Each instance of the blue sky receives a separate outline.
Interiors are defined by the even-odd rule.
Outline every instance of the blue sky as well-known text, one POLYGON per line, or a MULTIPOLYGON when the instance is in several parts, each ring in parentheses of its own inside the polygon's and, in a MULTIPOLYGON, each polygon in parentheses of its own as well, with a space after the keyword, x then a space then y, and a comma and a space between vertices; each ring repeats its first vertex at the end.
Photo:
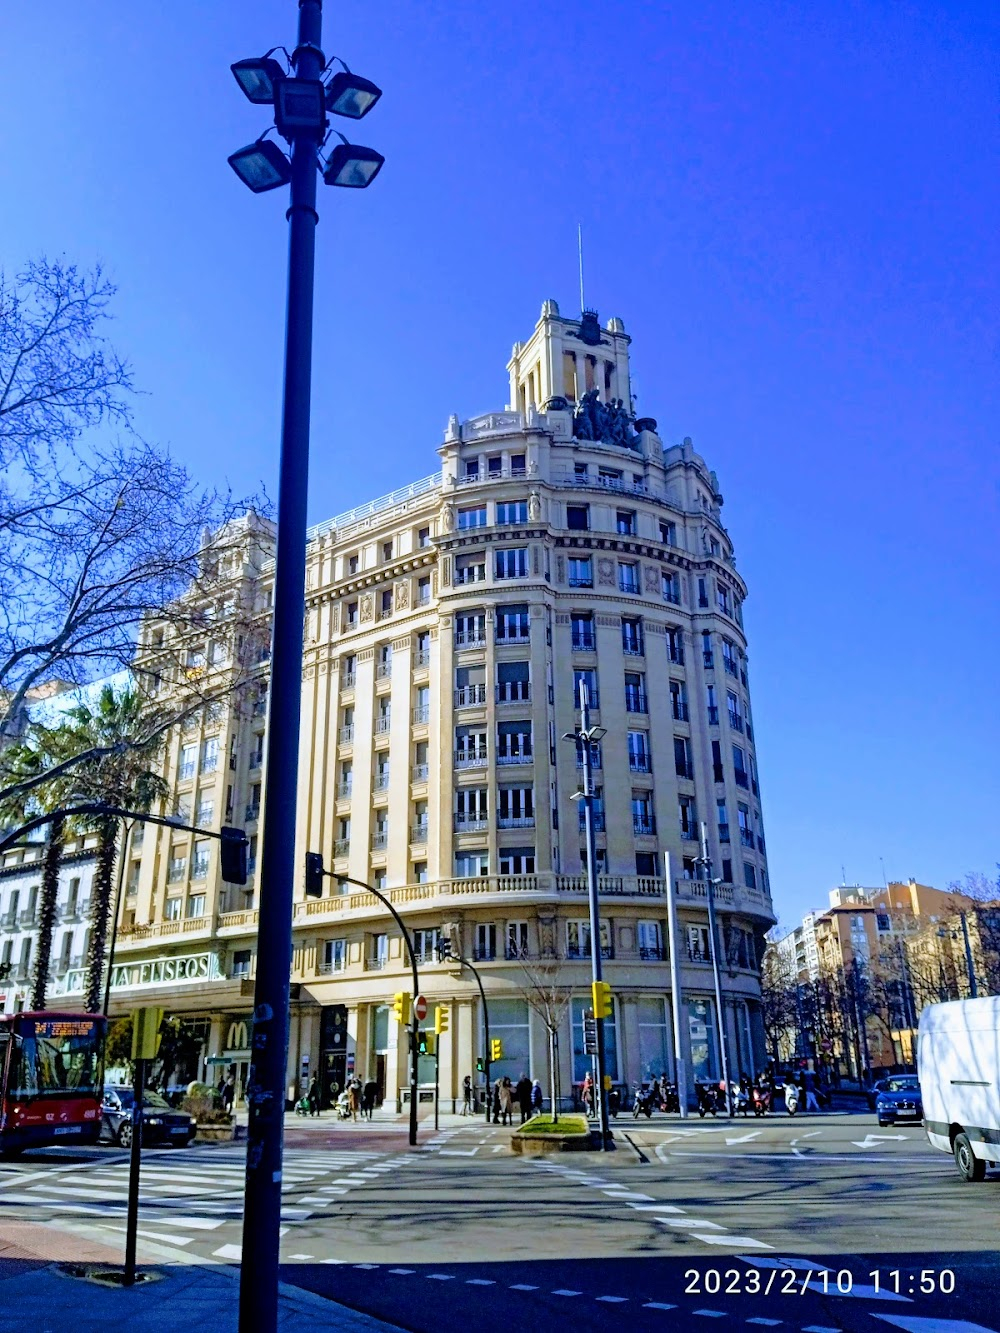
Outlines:
MULTIPOLYGON (((839 880, 879 883, 882 870, 936 884, 999 860, 997 760, 998 218, 997 9, 989 3, 642 3, 511 6, 347 0, 327 7, 324 46, 386 89, 380 105, 355 133, 387 155, 381 178, 365 193, 321 193, 310 518, 314 522, 432 471, 445 420, 505 405, 509 346, 529 334, 545 297, 577 307, 576 222, 584 224, 588 304, 626 321, 641 412, 657 417, 665 442, 689 435, 719 474, 741 569, 751 588, 747 619, 773 893, 781 919, 789 924, 839 880)), ((205 481, 274 490, 285 275, 284 200, 247 194, 224 159, 266 127, 267 113, 246 103, 227 69, 230 61, 294 39, 293 0, 129 6, 51 0, 43 16, 27 5, 6 6, 0 108, 7 130, 0 255, 8 269, 40 251, 104 263, 120 286, 116 339, 135 365, 143 431, 172 447, 205 481)))

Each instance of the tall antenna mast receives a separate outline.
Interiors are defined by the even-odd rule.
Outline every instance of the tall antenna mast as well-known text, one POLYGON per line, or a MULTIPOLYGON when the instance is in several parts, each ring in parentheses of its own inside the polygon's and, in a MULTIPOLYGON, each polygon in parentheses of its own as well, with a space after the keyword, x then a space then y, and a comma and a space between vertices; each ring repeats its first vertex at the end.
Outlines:
POLYGON ((580 296, 580 302, 581 318, 585 309, 584 286, 583 250, 582 239, 582 224, 578 223, 578 244, 579 266, 580 296))

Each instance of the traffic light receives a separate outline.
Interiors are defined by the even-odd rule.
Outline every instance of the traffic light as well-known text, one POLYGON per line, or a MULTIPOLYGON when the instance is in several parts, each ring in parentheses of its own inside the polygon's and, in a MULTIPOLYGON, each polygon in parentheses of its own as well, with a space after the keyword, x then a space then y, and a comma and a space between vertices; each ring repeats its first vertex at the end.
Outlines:
POLYGON ((410 1018, 410 1006, 411 998, 408 992, 399 992, 394 995, 393 1004, 393 1008, 398 1021, 401 1025, 405 1026, 409 1024, 410 1018))
POLYGON ((593 1009, 595 1018, 601 1019, 610 1017, 612 1013, 611 994, 611 989, 608 983, 601 981, 594 981, 592 985, 593 1009))
POLYGON ((226 883, 243 886, 247 884, 248 872, 248 839, 243 830, 224 825, 221 829, 220 856, 222 878, 226 883))
POLYGON ((435 1034, 427 1030, 420 1029, 417 1035, 417 1046, 418 1054, 423 1055, 435 1055, 435 1034))
POLYGON ((324 870, 322 853, 307 852, 305 864, 305 896, 320 899, 323 895, 323 886, 324 870))
POLYGON ((434 1030, 435 1034, 440 1034, 448 1031, 449 1027, 449 1009, 445 1006, 436 1006, 435 1011, 435 1021, 434 1030))
POLYGON ((503 1057, 503 1046, 501 1038, 492 1038, 490 1044, 490 1053, 491 1061, 495 1062, 500 1061, 503 1057))
POLYGON ((476 1071, 480 1073, 484 1072, 485 1065, 483 1057, 476 1057, 476 1071))

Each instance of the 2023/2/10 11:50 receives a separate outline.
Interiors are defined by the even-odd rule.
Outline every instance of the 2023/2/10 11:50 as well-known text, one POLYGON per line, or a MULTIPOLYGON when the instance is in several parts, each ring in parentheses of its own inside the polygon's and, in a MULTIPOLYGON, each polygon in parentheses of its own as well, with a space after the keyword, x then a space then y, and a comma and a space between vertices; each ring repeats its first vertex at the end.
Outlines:
MULTIPOLYGON (((690 1269, 685 1271, 685 1294, 803 1295, 808 1292, 828 1294, 849 1294, 854 1290, 855 1278, 850 1270, 776 1268, 763 1271, 753 1268, 744 1270, 708 1268, 704 1270, 690 1269)), ((886 1291, 897 1295, 932 1294, 952 1295, 955 1288, 955 1275, 951 1269, 922 1269, 913 1273, 897 1270, 872 1270, 864 1274, 865 1286, 870 1283, 875 1293, 886 1291)))

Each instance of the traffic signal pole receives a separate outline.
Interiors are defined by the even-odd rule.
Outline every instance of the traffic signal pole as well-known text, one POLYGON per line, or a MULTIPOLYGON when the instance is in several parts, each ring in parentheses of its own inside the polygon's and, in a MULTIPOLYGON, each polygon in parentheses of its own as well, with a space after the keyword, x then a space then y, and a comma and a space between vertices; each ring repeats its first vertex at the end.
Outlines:
MULTIPOLYGON (((579 698, 581 717, 581 739, 578 743, 582 759, 583 799, 587 853, 587 876, 590 922, 592 972, 595 995, 602 980, 602 968, 600 934, 600 919, 596 857, 596 836, 593 813, 592 754, 590 735, 589 694, 586 680, 581 680, 579 686, 579 698)), ((607 1066, 603 1016, 595 1005, 597 1045, 596 1060, 598 1077, 595 1092, 599 1114, 599 1124, 602 1150, 607 1151, 610 1146, 609 1110, 605 1074, 607 1066)))

